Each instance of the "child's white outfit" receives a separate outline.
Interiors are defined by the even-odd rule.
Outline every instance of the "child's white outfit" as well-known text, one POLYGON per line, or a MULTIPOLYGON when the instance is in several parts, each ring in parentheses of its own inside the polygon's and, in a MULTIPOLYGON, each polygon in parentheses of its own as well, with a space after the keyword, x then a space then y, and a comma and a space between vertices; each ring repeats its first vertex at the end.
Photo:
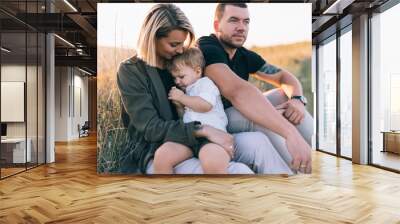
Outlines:
POLYGON ((203 124, 206 124, 224 131, 226 132, 226 127, 228 123, 228 120, 224 110, 219 89, 208 77, 202 77, 192 84, 186 87, 186 95, 191 96, 196 96, 200 97, 212 105, 212 109, 209 111, 204 113, 202 112, 196 112, 189 108, 185 106, 185 111, 183 117, 183 122, 187 123, 194 121, 199 121, 203 124))

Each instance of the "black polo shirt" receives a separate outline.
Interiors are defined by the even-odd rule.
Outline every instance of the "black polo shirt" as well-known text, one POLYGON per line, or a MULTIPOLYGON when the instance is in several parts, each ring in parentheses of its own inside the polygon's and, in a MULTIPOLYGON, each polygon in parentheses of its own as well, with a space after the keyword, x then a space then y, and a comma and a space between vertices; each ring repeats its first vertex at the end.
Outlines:
MULTIPOLYGON (((267 64, 265 60, 261 56, 254 52, 243 47, 238 48, 235 53, 235 54, 231 60, 228 54, 223 47, 215 35, 211 34, 210 36, 204 36, 200 38, 197 43, 203 54, 205 59, 205 64, 206 66, 217 63, 223 63, 227 65, 230 69, 240 77, 246 81, 249 79, 249 75, 258 71, 261 70, 267 73, 272 74, 280 71, 280 69, 272 65, 267 64)), ((227 108, 233 105, 227 100, 223 98, 224 107, 227 108)))

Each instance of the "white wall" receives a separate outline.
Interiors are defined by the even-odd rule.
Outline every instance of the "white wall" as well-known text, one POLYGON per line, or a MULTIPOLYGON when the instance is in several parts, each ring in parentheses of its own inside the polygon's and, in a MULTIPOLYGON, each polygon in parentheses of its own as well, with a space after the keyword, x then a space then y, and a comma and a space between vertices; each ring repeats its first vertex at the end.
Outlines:
POLYGON ((1 122, 24 122, 25 118, 24 117, 25 87, 25 82, 7 82, 1 81, 1 108, 5 108, 1 110, 1 122))
POLYGON ((71 115, 73 115, 72 124, 72 130, 71 134, 74 136, 78 136, 78 130, 77 128, 78 124, 83 125, 85 121, 88 121, 88 79, 89 78, 80 76, 83 73, 79 73, 79 75, 76 75, 76 71, 75 69, 74 81, 73 86, 74 84, 74 90, 73 94, 76 94, 73 96, 74 100, 74 106, 73 111, 75 111, 76 112, 71 115))
MULTIPOLYGON (((27 115, 26 120, 19 122, 7 122, 7 137, 12 138, 23 138, 27 136, 31 143, 30 147, 32 151, 32 161, 36 162, 36 158, 39 159, 38 163, 44 163, 44 153, 45 148, 44 135, 45 134, 44 127, 45 123, 44 116, 44 86, 42 68, 41 66, 33 66, 29 65, 27 66, 19 64, 3 64, 1 67, 1 82, 24 82, 26 85, 26 101, 24 100, 22 107, 18 109, 22 113, 27 115), (37 153, 40 155, 37 157, 37 153)), ((13 113, 13 107, 2 107, 1 109, 3 113, 13 113)), ((24 90, 20 90, 22 94, 24 94, 24 90)), ((8 96, 2 95, 2 98, 8 96)))
MULTIPOLYGON (((17 81, 20 82, 25 82, 26 69, 25 65, 2 65, 1 68, 1 81, 3 81, 8 82, 6 81, 13 82, 17 81)), ((8 137, 25 137, 25 123, 23 122, 7 122, 7 133, 8 137)), ((7 108, 1 108, 1 110, 7 110, 7 108)), ((28 70, 32 69, 33 68, 28 66, 28 70)))
POLYGON ((55 141, 67 141, 79 138, 78 137, 78 124, 83 125, 88 119, 88 78, 83 76, 81 72, 75 68, 69 67, 56 67, 56 76, 55 107, 55 122, 56 124, 55 141), (81 112, 80 114, 79 106, 81 106, 81 112))
MULTIPOLYGON (((25 65, 2 65, 1 68, 1 81, 21 81, 25 82, 25 73, 26 75, 25 69, 26 69, 25 65)), ((29 67, 28 68, 29 70, 29 67)))
POLYGON ((69 129, 68 121, 69 113, 68 108, 69 110, 69 105, 68 101, 70 96, 68 96, 70 79, 69 74, 69 69, 66 67, 56 67, 55 70, 55 141, 68 141, 68 127, 69 129))
MULTIPOLYGON (((25 77, 26 79, 26 72, 27 72, 30 85, 36 85, 36 81, 33 82, 29 76, 31 74, 36 74, 36 67, 32 66, 19 65, 15 64, 6 64, 1 66, 1 81, 18 82, 26 82, 25 77)), ((25 137, 25 130, 26 122, 7 122, 7 137, 25 137)), ((35 102, 35 105, 27 105, 36 108, 36 89, 27 88, 27 100, 26 98, 28 104, 35 102)), ((36 113, 28 113, 27 116, 28 122, 35 121, 34 124, 28 123, 28 138, 30 133, 29 131, 32 128, 36 130, 36 113)), ((9 108, 1 108, 1 110, 6 110, 9 108)), ((30 112, 32 111, 27 111, 30 112)))

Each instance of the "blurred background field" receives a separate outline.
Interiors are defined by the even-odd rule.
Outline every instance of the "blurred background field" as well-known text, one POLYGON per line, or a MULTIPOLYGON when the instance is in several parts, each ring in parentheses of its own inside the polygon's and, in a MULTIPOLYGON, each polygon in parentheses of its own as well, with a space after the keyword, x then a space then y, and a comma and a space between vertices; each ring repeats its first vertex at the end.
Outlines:
POLYGON ((97 68, 98 73, 97 84, 97 120, 98 124, 97 131, 97 157, 98 165, 97 169, 98 173, 107 173, 118 172, 119 166, 119 161, 118 161, 120 149, 123 146, 122 141, 126 138, 125 133, 122 127, 120 116, 121 112, 121 106, 120 97, 116 82, 116 77, 119 66, 121 62, 129 58, 134 54, 134 50, 124 49, 120 48, 104 47, 98 46, 98 54, 97 59, 98 63, 97 68))
MULTIPOLYGON (((303 92, 308 101, 307 110, 313 115, 313 105, 312 81, 311 66, 312 42, 305 41, 291 44, 280 45, 264 47, 252 47, 251 49, 259 54, 269 63, 273 65, 277 66, 290 72, 296 76, 301 83, 303 88, 303 92)), ((254 84, 263 92, 264 92, 276 87, 262 81, 256 79, 255 76, 252 76, 249 81, 254 84)))
MULTIPOLYGON (((124 145, 127 138, 126 133, 122 126, 120 118, 121 108, 121 104, 118 90, 116 82, 116 76, 118 69, 120 63, 129 58, 134 54, 134 50, 130 49, 107 47, 98 46, 98 90, 97 94, 98 98, 98 158, 98 173, 110 173, 119 172, 119 163, 118 158, 120 158, 119 152, 124 145)), ((309 102, 307 108, 312 115, 313 95, 311 91, 311 42, 300 42, 291 44, 263 47, 252 47, 251 49, 259 54, 269 63, 289 71, 296 75, 302 84, 304 93, 309 102)), ((274 87, 252 76, 249 81, 257 86, 262 92, 267 91, 274 87)))

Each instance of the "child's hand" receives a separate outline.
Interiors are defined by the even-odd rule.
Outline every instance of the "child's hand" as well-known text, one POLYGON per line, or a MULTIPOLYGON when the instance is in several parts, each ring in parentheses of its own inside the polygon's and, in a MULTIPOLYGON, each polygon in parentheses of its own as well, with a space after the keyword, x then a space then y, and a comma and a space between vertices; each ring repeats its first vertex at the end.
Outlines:
POLYGON ((169 100, 176 101, 180 102, 181 97, 184 95, 184 92, 181 90, 175 87, 172 87, 172 88, 169 93, 168 98, 169 100))

